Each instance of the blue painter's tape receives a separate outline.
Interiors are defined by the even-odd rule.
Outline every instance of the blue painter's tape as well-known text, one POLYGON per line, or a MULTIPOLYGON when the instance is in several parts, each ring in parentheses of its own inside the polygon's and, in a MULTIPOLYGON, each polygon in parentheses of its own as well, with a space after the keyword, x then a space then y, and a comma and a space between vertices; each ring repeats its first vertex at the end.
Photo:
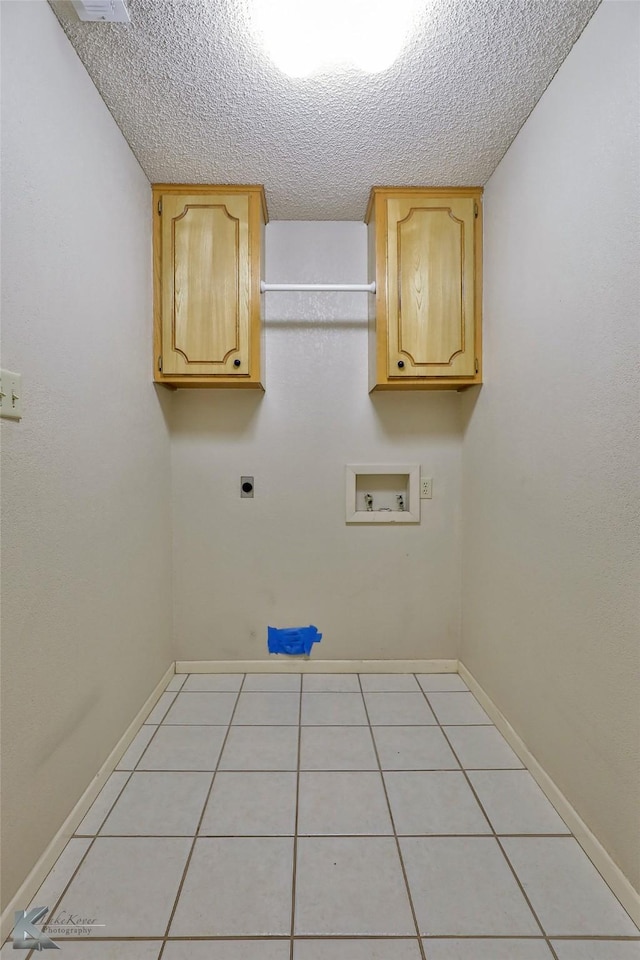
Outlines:
POLYGON ((307 627, 283 628, 268 627, 268 652, 274 654, 285 654, 295 656, 309 656, 314 643, 320 642, 322 635, 315 626, 311 625, 307 627))

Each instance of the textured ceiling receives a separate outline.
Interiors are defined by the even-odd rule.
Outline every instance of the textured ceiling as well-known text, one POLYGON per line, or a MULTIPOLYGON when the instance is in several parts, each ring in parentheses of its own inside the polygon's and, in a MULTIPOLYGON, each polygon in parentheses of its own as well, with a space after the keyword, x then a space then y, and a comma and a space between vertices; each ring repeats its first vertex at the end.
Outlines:
POLYGON ((68 0, 50 0, 50 4, 151 182, 264 183, 271 219, 362 219, 371 185, 484 185, 598 5, 599 0, 423 0, 413 33, 400 59, 386 72, 370 76, 346 67, 333 74, 301 79, 288 78, 269 62, 249 27, 249 0, 128 0, 131 25, 81 23, 68 0))

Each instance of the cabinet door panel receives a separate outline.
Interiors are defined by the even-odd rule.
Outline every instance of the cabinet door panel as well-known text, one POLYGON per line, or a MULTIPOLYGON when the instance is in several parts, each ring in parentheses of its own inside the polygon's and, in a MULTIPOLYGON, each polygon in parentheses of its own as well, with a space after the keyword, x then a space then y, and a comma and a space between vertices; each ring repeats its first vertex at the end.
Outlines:
POLYGON ((248 197, 233 195, 186 195, 178 196, 164 195, 163 200, 162 227, 162 258, 163 262, 162 303, 164 353, 163 374, 199 375, 208 374, 246 376, 249 371, 249 301, 250 285, 248 243, 248 197))
POLYGON ((388 284, 388 378, 451 376, 473 376, 475 371, 474 340, 474 200, 469 198, 413 198, 389 199, 387 208, 388 284))

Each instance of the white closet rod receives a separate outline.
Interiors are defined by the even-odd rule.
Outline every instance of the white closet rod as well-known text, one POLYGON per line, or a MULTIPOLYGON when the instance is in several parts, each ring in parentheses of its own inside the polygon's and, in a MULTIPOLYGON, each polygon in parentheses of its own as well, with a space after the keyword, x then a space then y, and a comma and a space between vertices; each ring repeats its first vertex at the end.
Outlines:
POLYGON ((268 292, 307 291, 317 291, 321 292, 330 291, 355 292, 363 292, 376 293, 376 286, 375 282, 368 284, 304 284, 268 283, 261 281, 260 289, 262 293, 268 292))

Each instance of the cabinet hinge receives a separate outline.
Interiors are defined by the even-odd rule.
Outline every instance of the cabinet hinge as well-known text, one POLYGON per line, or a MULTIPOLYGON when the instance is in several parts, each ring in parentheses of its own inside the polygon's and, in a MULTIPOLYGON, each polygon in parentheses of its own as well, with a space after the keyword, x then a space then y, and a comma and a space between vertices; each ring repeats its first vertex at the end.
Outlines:
POLYGON ((479 211, 478 205, 475 201, 474 204, 474 217, 478 219, 479 211))
POLYGON ((475 360, 475 373, 477 374, 479 371, 479 362, 477 358, 475 360))
POLYGON ((159 356, 158 359, 158 368, 159 372, 162 372, 162 356, 159 356))
POLYGON ((159 199, 157 204, 158 214, 161 215, 162 213, 162 201, 163 200, 159 199))

